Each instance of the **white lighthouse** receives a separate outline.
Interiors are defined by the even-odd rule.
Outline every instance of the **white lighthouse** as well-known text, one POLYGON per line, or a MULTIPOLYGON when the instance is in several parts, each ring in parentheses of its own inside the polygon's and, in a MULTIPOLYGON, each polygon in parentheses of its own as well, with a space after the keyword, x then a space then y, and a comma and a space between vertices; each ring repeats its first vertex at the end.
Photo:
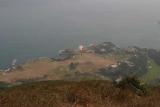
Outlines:
POLYGON ((82 57, 82 53, 84 49, 84 47, 85 46, 81 45, 80 44, 79 49, 81 55, 82 57))
POLYGON ((79 48, 80 51, 83 51, 84 50, 84 46, 82 45, 80 45, 79 48))

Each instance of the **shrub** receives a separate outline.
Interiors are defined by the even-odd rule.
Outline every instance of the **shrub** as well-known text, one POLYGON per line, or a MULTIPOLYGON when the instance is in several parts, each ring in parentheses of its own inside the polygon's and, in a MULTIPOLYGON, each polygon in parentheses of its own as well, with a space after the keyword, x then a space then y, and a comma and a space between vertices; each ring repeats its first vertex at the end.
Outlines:
POLYGON ((125 88, 129 88, 135 92, 136 94, 141 95, 147 95, 148 91, 147 86, 148 85, 142 84, 142 82, 135 77, 127 77, 125 78, 120 82, 117 84, 115 84, 119 87, 124 89, 125 88))
POLYGON ((67 88, 64 93, 64 95, 67 101, 68 102, 72 104, 76 103, 77 99, 77 96, 73 93, 71 92, 71 88, 67 88))

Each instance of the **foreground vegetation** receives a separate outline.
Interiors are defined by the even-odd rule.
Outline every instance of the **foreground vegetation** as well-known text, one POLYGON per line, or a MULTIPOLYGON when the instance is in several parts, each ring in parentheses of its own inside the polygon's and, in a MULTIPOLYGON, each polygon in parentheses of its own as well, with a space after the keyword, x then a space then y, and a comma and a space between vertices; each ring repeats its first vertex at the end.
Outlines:
MULTIPOLYGON (((107 81, 87 81, 75 82, 53 81, 47 81, 45 82, 41 82, 28 84, 0 90, 0 107, 159 107, 160 101, 159 103, 160 95, 160 89, 158 88, 152 89, 152 91, 148 94, 143 95, 139 95, 132 90, 128 85, 122 85, 118 86, 111 83, 107 81)), ((131 84, 130 80, 126 79, 128 80, 123 83, 131 84)))
POLYGON ((147 83, 148 83, 158 78, 159 78, 160 72, 160 67, 157 63, 156 64, 154 60, 150 59, 149 58, 148 65, 148 72, 144 75, 142 76, 142 80, 147 83))

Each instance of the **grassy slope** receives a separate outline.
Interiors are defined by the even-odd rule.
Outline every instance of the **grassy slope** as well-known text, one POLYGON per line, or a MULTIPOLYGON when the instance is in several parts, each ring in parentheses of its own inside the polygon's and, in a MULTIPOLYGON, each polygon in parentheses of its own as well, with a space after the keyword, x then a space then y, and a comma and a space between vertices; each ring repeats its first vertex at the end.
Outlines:
POLYGON ((148 73, 143 76, 142 79, 143 81, 147 83, 159 77, 160 77, 160 66, 155 63, 152 59, 149 59, 148 68, 148 73), (152 68, 149 68, 150 67, 152 68))
POLYGON ((105 58, 101 56, 96 54, 90 53, 85 53, 81 56, 82 55, 75 55, 74 57, 64 61, 54 61, 49 58, 39 59, 31 61, 28 62, 20 66, 24 69, 16 69, 11 72, 5 73, 5 75, 2 75, 2 73, 0 73, 0 81, 12 83, 17 82, 15 81, 30 80, 37 79, 37 78, 41 80, 63 80, 66 76, 70 75, 71 76, 75 74, 71 71, 70 73, 69 66, 72 63, 78 63, 75 70, 76 71, 80 73, 92 73, 97 72, 99 68, 102 68, 106 66, 106 65, 110 65, 116 63, 114 56, 103 59, 105 58))
POLYGON ((117 88, 107 81, 92 81, 74 82, 54 81, 49 81, 47 82, 41 82, 24 85, 3 90, 0 90, 0 107, 159 107, 160 103, 159 101, 160 97, 160 89, 155 89, 150 95, 146 96, 142 96, 142 97, 138 96, 130 90, 126 88, 124 89, 117 88))

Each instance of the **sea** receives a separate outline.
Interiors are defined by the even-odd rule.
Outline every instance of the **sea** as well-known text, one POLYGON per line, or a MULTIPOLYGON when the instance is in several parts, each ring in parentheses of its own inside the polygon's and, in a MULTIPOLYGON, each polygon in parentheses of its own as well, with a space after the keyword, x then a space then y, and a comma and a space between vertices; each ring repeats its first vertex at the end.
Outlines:
POLYGON ((112 42, 122 47, 126 47, 132 45, 143 47, 160 49, 160 0, 0 0, 0 69, 5 69, 9 67, 16 60, 17 63, 23 63, 28 60, 40 57, 52 57, 56 56, 59 50, 69 48, 76 48, 80 45, 86 45, 92 43, 96 44, 101 42, 108 41, 112 42))

